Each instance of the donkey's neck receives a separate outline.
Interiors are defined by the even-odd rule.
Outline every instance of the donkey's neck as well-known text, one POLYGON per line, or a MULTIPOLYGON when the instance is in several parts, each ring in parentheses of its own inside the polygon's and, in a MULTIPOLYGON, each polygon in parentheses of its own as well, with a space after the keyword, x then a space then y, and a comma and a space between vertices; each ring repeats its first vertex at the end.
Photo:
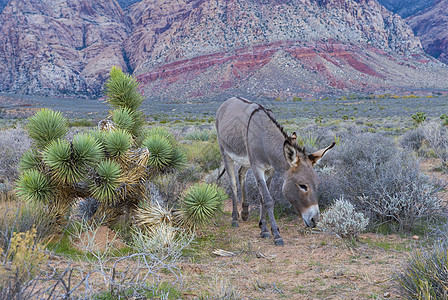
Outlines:
POLYGON ((267 130, 264 136, 264 140, 263 144, 264 154, 263 156, 267 159, 267 163, 277 171, 282 177, 290 168, 290 166, 286 160, 284 156, 284 144, 285 138, 283 133, 274 126, 271 130, 267 130))

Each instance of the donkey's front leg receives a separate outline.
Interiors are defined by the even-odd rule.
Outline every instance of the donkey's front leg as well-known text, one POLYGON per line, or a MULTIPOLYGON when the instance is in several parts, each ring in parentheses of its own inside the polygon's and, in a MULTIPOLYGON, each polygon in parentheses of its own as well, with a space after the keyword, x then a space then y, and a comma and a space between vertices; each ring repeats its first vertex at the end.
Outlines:
POLYGON ((266 213, 268 214, 271 224, 271 231, 274 238, 274 243, 277 245, 284 245, 283 240, 280 235, 274 216, 273 208, 274 206, 274 202, 270 194, 265 180, 264 171, 255 169, 254 174, 257 180, 257 184, 261 195, 262 201, 261 206, 260 221, 259 225, 262 231, 261 236, 265 238, 269 236, 269 232, 266 226, 266 213))

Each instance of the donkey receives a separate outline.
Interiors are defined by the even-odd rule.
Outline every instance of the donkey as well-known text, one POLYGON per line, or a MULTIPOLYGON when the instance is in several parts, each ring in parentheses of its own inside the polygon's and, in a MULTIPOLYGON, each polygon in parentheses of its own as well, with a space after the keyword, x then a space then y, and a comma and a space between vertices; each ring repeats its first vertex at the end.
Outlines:
POLYGON ((261 197, 261 201, 259 225, 262 238, 270 238, 270 234, 267 228, 266 212, 271 224, 271 230, 276 245, 283 245, 283 241, 274 217, 274 203, 269 191, 270 182, 276 170, 283 177, 284 181, 282 191, 285 197, 302 216, 306 226, 315 227, 320 218, 317 197, 318 178, 313 166, 326 152, 334 146, 334 142, 328 147, 306 156, 305 150, 298 146, 296 133, 289 137, 275 119, 272 111, 266 109, 261 105, 239 97, 232 97, 224 102, 217 111, 216 124, 218 141, 225 168, 219 177, 226 171, 229 177, 233 203, 232 220, 232 227, 238 227, 237 186, 234 165, 235 161, 241 166, 238 172, 238 176, 242 195, 242 220, 247 221, 249 213, 249 205, 245 189, 246 172, 252 167, 261 197))

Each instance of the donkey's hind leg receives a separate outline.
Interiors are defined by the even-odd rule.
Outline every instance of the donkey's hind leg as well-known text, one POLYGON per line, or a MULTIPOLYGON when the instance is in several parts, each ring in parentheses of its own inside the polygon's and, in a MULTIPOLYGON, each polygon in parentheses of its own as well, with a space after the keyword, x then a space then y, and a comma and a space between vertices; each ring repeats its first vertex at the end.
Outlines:
MULTIPOLYGON (((231 190, 232 192, 232 202, 233 206, 232 215, 232 227, 239 227, 238 220, 239 215, 238 210, 238 206, 237 185, 235 173, 235 168, 233 160, 227 155, 223 155, 223 159, 226 171, 227 171, 229 177, 231 190)), ((221 153, 225 153, 222 151, 221 149, 221 153)))
POLYGON ((245 187, 246 179, 247 171, 248 171, 250 167, 242 166, 241 166, 238 172, 238 177, 240 185, 241 192, 242 198, 242 212, 241 216, 243 221, 247 221, 249 214, 249 202, 247 198, 246 191, 246 185, 245 187))

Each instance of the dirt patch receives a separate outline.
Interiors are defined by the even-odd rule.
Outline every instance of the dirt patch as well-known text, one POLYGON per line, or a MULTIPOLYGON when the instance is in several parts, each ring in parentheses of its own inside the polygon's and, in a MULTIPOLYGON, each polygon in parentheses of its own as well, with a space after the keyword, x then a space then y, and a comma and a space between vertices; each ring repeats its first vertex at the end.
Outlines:
MULTIPOLYGON (((402 238, 396 235, 363 234, 356 242, 343 240, 335 236, 305 229, 301 219, 292 220, 280 219, 278 223, 285 242, 285 246, 275 246, 272 239, 264 239, 260 238, 256 211, 248 222, 241 222, 239 228, 233 228, 229 226, 231 219, 229 212, 217 223, 217 227, 207 229, 203 233, 205 240, 200 241, 197 249, 200 262, 183 263, 182 267, 184 280, 188 293, 193 298, 204 294, 205 289, 211 295, 218 295, 226 290, 235 292, 245 299, 277 299, 281 298, 298 299, 365 299, 389 297, 393 299, 400 298, 392 280, 393 274, 400 268, 403 261, 419 242, 408 238, 402 238), (219 256, 211 253, 217 248, 232 252, 234 256, 219 256)), ((229 204, 225 207, 228 211, 229 204)))

